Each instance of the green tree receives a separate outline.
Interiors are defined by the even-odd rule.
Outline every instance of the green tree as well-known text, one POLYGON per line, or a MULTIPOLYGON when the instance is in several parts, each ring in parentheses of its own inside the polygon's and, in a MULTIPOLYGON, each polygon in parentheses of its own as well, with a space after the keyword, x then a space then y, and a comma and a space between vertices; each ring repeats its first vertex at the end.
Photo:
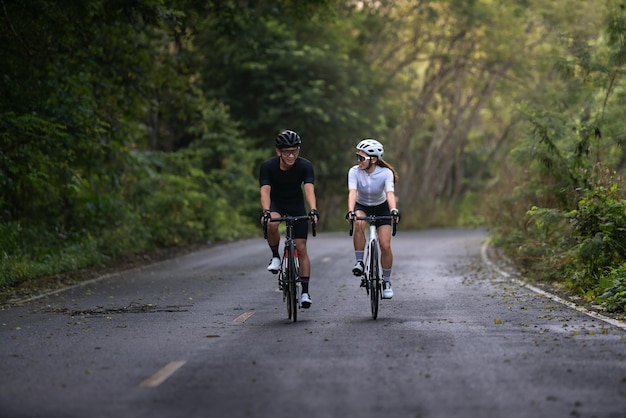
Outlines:
POLYGON ((316 168, 317 185, 321 192, 320 209, 329 215, 336 204, 334 195, 343 194, 347 169, 352 161, 352 147, 363 137, 376 136, 385 120, 379 111, 375 75, 358 57, 354 57, 354 44, 346 43, 346 28, 332 25, 322 17, 313 16, 306 22, 300 22, 294 27, 291 15, 267 14, 254 19, 229 20, 226 27, 221 15, 210 18, 200 42, 205 60, 203 68, 203 87, 211 94, 228 105, 234 118, 241 121, 241 127, 249 137, 254 138, 257 146, 268 151, 267 155, 271 155, 275 136, 283 129, 293 129, 303 137, 303 156, 312 160, 316 168))
POLYGON ((208 239, 229 239, 251 233, 252 209, 237 199, 250 200, 251 169, 254 152, 242 153, 246 142, 222 105, 208 100, 198 87, 192 51, 194 26, 206 7, 182 0, 175 3, 187 12, 167 8, 164 2, 139 1, 117 2, 93 0, 62 6, 55 0, 39 0, 27 6, 4 0, 0 40, 5 46, 0 88, 0 232, 0 276, 5 283, 87 266, 113 258, 162 246, 181 245, 208 239), (162 154, 149 149, 171 151, 162 154))
POLYGON ((626 22, 623 8, 615 6, 607 9, 603 31, 596 34, 574 31, 562 37, 563 52, 555 66, 561 75, 560 88, 552 94, 545 94, 522 107, 529 132, 520 141, 514 154, 517 171, 505 185, 511 192, 498 202, 496 213, 504 214, 502 201, 515 202, 518 209, 515 213, 521 222, 506 223, 500 214, 491 220, 498 235, 509 249, 514 248, 513 257, 522 266, 540 277, 563 281, 570 288, 591 298, 602 296, 603 301, 614 308, 620 305, 616 301, 624 291, 623 283, 617 279, 625 261, 626 233, 624 192, 622 188, 622 171, 624 130, 618 114, 623 113, 623 96, 626 85, 623 78, 626 22), (520 210, 529 210, 526 217, 520 210))
POLYGON ((35 221, 62 226, 71 216, 71 199, 83 177, 108 173, 109 165, 120 157, 129 137, 137 133, 141 83, 140 74, 150 67, 150 57, 143 45, 145 27, 158 21, 161 3, 136 1, 117 4, 95 0, 60 6, 57 1, 37 0, 28 4, 3 1, 3 23, 0 33, 4 56, 0 89, 0 120, 3 142, 0 172, 1 195, 0 199, 2 219, 12 221, 35 221))

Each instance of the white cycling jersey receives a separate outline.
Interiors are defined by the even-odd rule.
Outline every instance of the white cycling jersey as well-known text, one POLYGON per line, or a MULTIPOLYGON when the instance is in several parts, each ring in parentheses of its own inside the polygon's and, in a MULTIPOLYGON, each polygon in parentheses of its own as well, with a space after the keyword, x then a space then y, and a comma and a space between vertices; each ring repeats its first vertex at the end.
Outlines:
POLYGON ((386 202, 386 192, 394 192, 394 177, 393 173, 389 168, 377 166, 372 173, 368 173, 364 170, 359 169, 358 165, 354 165, 348 172, 348 189, 357 191, 356 201, 362 205, 367 206, 376 206, 386 202))

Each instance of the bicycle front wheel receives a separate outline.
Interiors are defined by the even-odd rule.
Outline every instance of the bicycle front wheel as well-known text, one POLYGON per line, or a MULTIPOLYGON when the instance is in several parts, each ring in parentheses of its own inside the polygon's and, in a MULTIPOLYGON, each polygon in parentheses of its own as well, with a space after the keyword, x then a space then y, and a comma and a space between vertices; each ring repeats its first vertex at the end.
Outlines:
POLYGON ((288 316, 293 322, 297 322, 298 300, 298 295, 297 286, 298 274, 296 264, 294 246, 291 242, 289 246, 288 263, 288 272, 287 276, 288 290, 287 300, 288 312, 288 316))
POLYGON ((376 241, 372 241, 370 249, 370 264, 369 268, 370 276, 368 278, 370 290, 371 313, 373 319, 377 319, 381 287, 380 284, 378 247, 376 241))
POLYGON ((283 296, 283 301, 287 309, 287 314, 290 319, 291 317, 291 311, 289 293, 289 279, 288 258, 288 254, 286 249, 285 249, 283 258, 281 262, 281 268, 279 272, 279 278, 278 280, 279 284, 279 288, 282 292, 283 296))

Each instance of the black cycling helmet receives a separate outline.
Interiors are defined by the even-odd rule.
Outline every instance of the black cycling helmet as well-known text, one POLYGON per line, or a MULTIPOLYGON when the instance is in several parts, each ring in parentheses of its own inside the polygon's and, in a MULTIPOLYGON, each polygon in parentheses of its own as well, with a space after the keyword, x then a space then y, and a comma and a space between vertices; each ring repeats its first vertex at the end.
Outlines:
POLYGON ((278 135, 276 139, 276 148, 280 149, 292 147, 299 147, 302 142, 300 136, 296 132, 289 130, 285 130, 278 135))

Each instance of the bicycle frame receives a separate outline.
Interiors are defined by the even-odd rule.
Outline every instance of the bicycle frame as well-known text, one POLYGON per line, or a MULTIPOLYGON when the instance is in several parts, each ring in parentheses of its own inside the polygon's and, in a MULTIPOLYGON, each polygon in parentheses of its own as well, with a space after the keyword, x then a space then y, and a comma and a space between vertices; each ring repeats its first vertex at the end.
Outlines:
POLYGON ((364 258, 365 270, 364 272, 365 276, 370 278, 376 281, 377 284, 380 279, 379 274, 382 269, 379 256, 372 260, 372 253, 376 252, 380 253, 379 248, 377 230, 374 222, 369 222, 369 232, 367 235, 367 244, 365 248, 364 258))
MULTIPOLYGON (((297 321, 297 313, 300 306, 300 288, 298 285, 300 281, 299 263, 297 250, 293 236, 293 228, 296 221, 305 219, 310 220, 310 216, 284 216, 276 218, 271 218, 263 223, 264 231, 264 237, 267 238, 267 222, 285 222, 286 228, 286 234, 283 255, 281 259, 281 266, 278 277, 279 287, 283 292, 283 300, 286 304, 288 318, 295 322, 297 321)), ((312 235, 316 235, 315 223, 312 223, 312 235)))

